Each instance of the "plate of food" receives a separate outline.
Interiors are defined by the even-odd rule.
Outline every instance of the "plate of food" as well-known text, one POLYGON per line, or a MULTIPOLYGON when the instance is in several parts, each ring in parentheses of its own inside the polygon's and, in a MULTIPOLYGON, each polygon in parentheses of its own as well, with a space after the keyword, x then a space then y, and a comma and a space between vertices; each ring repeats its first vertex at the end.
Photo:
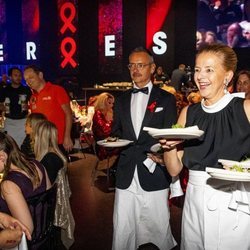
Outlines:
POLYGON ((242 172, 234 170, 222 169, 206 167, 206 172, 214 178, 223 180, 234 181, 238 181, 249 182, 250 180, 250 172, 242 172))
POLYGON ((177 127, 177 125, 173 125, 172 128, 166 129, 158 129, 152 128, 147 130, 150 135, 154 138, 158 139, 162 138, 169 139, 193 139, 198 138, 204 134, 204 131, 201 130, 197 127, 199 126, 193 126, 182 128, 184 127, 177 127))
POLYGON ((218 162, 222 164, 224 169, 235 171, 233 170, 240 172, 245 172, 243 171, 247 172, 247 169, 250 169, 250 160, 248 159, 243 161, 237 162, 239 161, 235 161, 223 159, 219 159, 218 162))
POLYGON ((117 137, 109 137, 103 140, 97 141, 97 144, 104 147, 123 147, 129 145, 131 143, 133 143, 133 141, 128 140, 124 139, 120 139, 117 137))

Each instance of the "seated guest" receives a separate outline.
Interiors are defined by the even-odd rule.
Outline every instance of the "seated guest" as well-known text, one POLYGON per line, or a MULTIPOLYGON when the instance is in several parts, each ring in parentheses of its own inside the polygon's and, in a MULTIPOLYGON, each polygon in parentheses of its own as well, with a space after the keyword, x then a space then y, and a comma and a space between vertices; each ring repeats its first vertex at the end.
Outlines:
POLYGON ((3 179, 1 183, 0 210, 5 213, 10 214, 17 219, 28 228, 30 234, 32 234, 34 227, 32 217, 26 201, 29 198, 33 196, 43 192, 51 187, 45 168, 38 162, 34 160, 30 161, 25 156, 20 150, 17 145, 13 138, 8 135, 4 133, 0 132, 0 172, 3 172, 3 179))
MULTIPOLYGON (((113 124, 113 112, 114 96, 108 93, 104 92, 97 96, 95 102, 94 101, 95 112, 93 118, 92 130, 96 141, 105 139, 106 138, 110 136, 112 124, 113 124)), ((97 154, 100 160, 107 158, 108 153, 105 148, 101 147, 97 147, 97 154)), ((118 151, 116 150, 113 151, 115 152, 109 152, 109 156, 110 154, 112 155, 118 151)))
POLYGON ((32 133, 37 123, 41 121, 46 120, 46 116, 41 113, 33 113, 29 114, 26 120, 25 129, 26 136, 21 146, 21 150, 26 156, 31 158, 35 158, 34 151, 31 138, 32 133))
POLYGON ((43 164, 46 169, 51 183, 57 182, 57 193, 54 224, 61 232, 61 238, 62 242, 66 247, 67 249, 73 244, 74 240, 74 230, 75 224, 71 209, 69 200, 71 193, 68 181, 67 173, 67 160, 64 155, 60 150, 58 146, 58 132, 56 126, 50 121, 45 120, 38 123, 35 127, 33 135, 34 135, 34 150, 37 161, 38 160, 43 164))
POLYGON ((153 83, 155 84, 159 84, 161 87, 165 82, 167 85, 170 79, 168 75, 164 72, 162 66, 158 66, 154 75, 154 79, 153 83))
POLYGON ((57 177, 58 171, 62 168, 67 165, 67 161, 65 157, 58 147, 58 134, 56 126, 51 122, 46 120, 40 122, 35 126, 34 133, 34 149, 35 155, 37 160, 41 162, 46 169, 47 172, 51 183, 54 183, 57 177))

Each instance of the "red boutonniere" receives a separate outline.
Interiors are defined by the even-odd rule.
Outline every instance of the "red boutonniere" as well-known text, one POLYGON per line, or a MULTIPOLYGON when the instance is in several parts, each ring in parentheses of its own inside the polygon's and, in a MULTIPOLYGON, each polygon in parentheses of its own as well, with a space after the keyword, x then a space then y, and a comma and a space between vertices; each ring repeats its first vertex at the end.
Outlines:
POLYGON ((150 112, 154 112, 156 105, 157 104, 155 100, 154 102, 152 102, 149 106, 148 104, 147 108, 150 112))

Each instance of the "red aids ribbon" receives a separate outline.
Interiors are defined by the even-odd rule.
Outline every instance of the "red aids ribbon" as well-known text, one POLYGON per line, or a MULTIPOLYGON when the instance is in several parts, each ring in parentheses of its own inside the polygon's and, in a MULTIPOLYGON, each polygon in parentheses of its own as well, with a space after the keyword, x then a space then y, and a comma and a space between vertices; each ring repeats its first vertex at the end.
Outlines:
POLYGON ((71 64, 74 69, 77 65, 76 61, 72 58, 75 53, 76 49, 76 43, 73 38, 69 37, 67 37, 63 39, 61 45, 61 52, 64 57, 64 59, 61 64, 61 67, 64 68, 68 63, 71 64))
POLYGON ((76 32, 76 28, 72 23, 72 22, 76 15, 76 9, 72 2, 67 2, 63 4, 60 10, 60 17, 64 24, 60 30, 61 34, 65 34, 64 33, 68 28, 72 33, 76 32), (66 11, 69 10, 69 15, 68 12, 66 17, 66 11))

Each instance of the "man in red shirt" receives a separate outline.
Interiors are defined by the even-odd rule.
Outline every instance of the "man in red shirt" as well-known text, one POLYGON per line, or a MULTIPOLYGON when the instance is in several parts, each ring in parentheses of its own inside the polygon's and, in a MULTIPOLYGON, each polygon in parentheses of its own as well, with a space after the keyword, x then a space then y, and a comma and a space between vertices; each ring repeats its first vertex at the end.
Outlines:
POLYGON ((72 114, 70 106, 70 100, 68 95, 64 89, 58 85, 54 85, 50 82, 46 82, 43 76, 43 72, 35 65, 30 65, 25 68, 24 73, 24 78, 31 89, 33 93, 30 99, 30 106, 31 112, 44 114, 47 118, 47 119, 55 124, 58 130, 58 144, 63 146, 66 151, 70 151, 72 149, 73 145, 70 135, 71 134, 72 120, 72 114))

